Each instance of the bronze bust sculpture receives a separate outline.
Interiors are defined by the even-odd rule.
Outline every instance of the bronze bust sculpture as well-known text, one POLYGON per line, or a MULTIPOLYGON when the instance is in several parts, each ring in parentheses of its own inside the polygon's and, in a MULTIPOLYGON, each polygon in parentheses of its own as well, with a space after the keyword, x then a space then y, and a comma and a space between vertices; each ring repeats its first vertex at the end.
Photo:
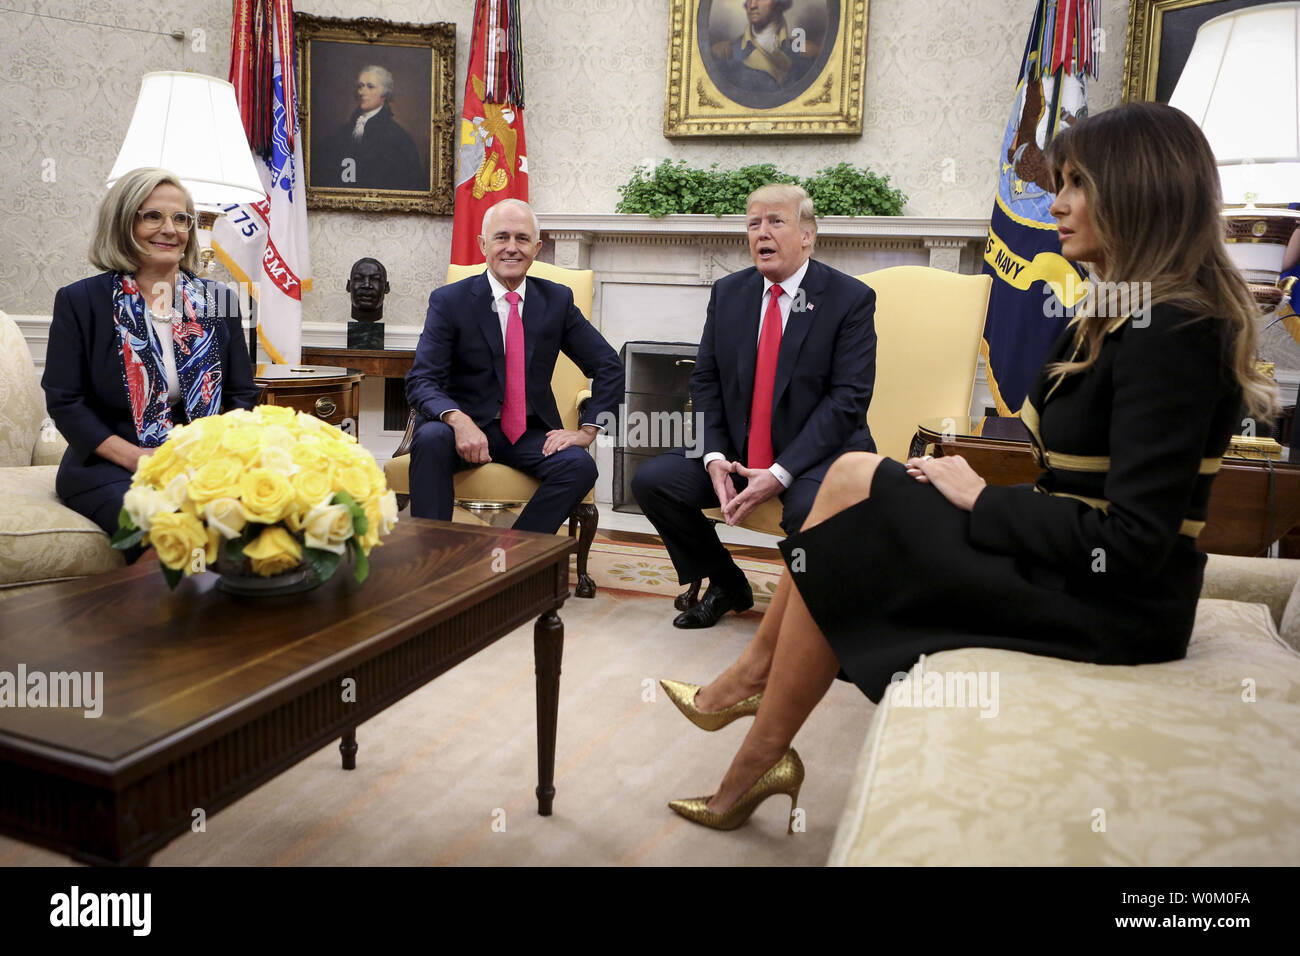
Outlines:
POLYGON ((351 318, 356 321, 348 323, 348 348, 383 350, 384 346, 383 307, 385 296, 390 290, 385 267, 377 259, 366 257, 358 260, 352 265, 345 289, 351 296, 351 318))

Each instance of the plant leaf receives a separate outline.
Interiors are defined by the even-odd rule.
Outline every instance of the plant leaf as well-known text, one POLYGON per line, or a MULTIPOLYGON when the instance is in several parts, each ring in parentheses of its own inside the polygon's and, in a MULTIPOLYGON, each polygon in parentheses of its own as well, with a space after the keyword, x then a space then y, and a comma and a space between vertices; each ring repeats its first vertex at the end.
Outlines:
POLYGON ((369 566, 368 557, 355 537, 348 541, 349 548, 352 552, 354 561, 354 577, 359 582, 364 582, 368 576, 369 570, 369 566))
POLYGON ((246 541, 242 536, 229 539, 224 542, 224 559, 233 563, 241 563, 244 559, 243 551, 246 543, 251 543, 246 541))
POLYGON ((142 530, 131 527, 119 527, 112 537, 110 542, 113 549, 124 550, 133 547, 139 543, 145 534, 142 530))
POLYGON ((342 559, 342 554, 314 548, 304 548, 304 556, 314 571, 319 581, 323 583, 331 578, 337 569, 342 559))
POLYGON ((162 570, 163 575, 170 589, 174 590, 184 576, 182 569, 174 569, 170 568, 165 565, 160 565, 162 570))

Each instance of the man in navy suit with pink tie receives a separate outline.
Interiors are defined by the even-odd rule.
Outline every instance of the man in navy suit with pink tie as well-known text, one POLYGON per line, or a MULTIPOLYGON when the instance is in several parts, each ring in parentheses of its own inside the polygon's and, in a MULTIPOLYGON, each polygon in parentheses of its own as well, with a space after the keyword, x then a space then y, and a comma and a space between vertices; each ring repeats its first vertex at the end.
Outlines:
POLYGON ((703 460, 686 458, 680 449, 643 464, 632 479, 634 496, 663 539, 682 584, 709 578, 710 585, 700 603, 677 616, 673 625, 682 628, 711 628, 728 610, 743 611, 753 605, 750 585, 700 509, 721 506, 728 524, 738 524, 763 501, 779 495, 783 508, 782 528, 789 534, 801 528, 829 465, 845 451, 876 451, 865 420, 875 376, 874 291, 862 282, 810 258, 816 234, 813 203, 801 187, 775 183, 752 192, 747 203, 747 236, 755 265, 714 283, 691 383, 693 405, 703 424, 703 460))
POLYGON ((517 518, 513 528, 553 534, 596 482, 596 463, 586 449, 596 437, 601 414, 615 415, 624 393, 624 370, 616 353, 576 307, 569 287, 526 275, 541 246, 537 219, 526 202, 508 198, 490 208, 485 216, 479 242, 487 262, 487 272, 438 288, 431 295, 425 324, 406 383, 408 403, 422 416, 411 445, 411 516, 451 520, 455 471, 494 460, 538 478, 540 487, 517 518), (560 350, 594 381, 579 430, 564 430, 550 385, 560 350))

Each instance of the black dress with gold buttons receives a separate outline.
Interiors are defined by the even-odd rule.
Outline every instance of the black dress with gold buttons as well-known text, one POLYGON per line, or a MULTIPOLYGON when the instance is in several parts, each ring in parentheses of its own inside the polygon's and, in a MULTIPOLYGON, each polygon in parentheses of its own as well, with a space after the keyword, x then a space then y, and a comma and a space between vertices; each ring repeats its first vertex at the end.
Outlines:
MULTIPOLYGON (((1056 382, 1041 372, 1021 412, 1044 470, 1035 486, 985 487, 969 513, 955 507, 931 486, 910 478, 901 464, 887 460, 876 470, 870 498, 781 543, 794 582, 849 678, 878 701, 894 674, 907 671, 920 655, 970 645, 1001 648, 1102 664, 1136 664, 1179 659, 1186 653, 1206 559, 1194 541, 1205 521, 1211 484, 1238 421, 1242 394, 1231 372, 1231 344, 1227 324, 1160 304, 1145 317, 1114 320, 1093 366, 1056 382)), ((1074 355, 1073 328, 1068 328, 1049 351, 1049 363, 1074 355)))

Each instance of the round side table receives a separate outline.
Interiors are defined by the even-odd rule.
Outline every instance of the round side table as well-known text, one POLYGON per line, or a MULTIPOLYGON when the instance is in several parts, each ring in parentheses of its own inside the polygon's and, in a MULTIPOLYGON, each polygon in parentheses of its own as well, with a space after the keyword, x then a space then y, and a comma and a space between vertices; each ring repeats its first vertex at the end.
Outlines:
POLYGON ((295 408, 336 426, 354 436, 358 434, 357 424, 359 416, 359 392, 364 373, 353 369, 329 366, 258 364, 255 370, 255 383, 263 388, 262 403, 295 408))

